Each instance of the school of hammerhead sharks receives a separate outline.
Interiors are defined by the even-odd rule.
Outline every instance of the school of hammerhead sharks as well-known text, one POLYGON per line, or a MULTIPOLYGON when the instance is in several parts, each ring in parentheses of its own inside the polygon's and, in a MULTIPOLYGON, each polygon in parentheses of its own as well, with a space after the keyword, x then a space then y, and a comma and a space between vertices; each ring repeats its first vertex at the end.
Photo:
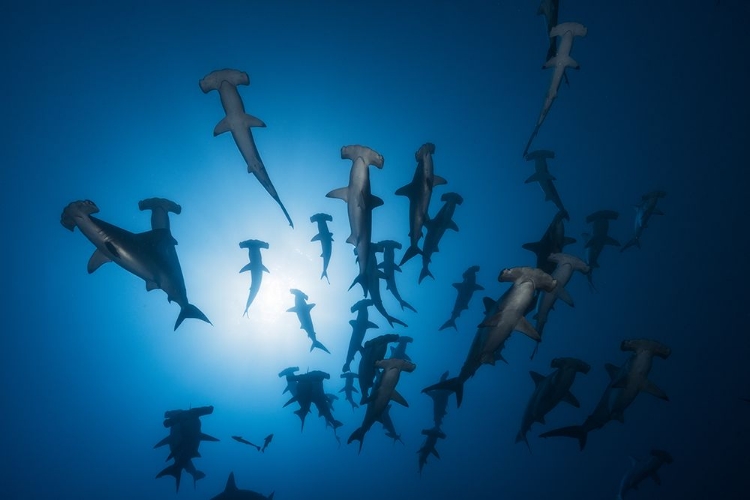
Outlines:
MULTIPOLYGON (((372 211, 385 202, 372 194, 368 167, 384 168, 384 156, 367 146, 351 145, 341 147, 341 158, 352 162, 348 185, 329 192, 326 197, 345 201, 351 232, 346 242, 354 246, 358 273, 349 288, 360 285, 365 298, 353 305, 352 334, 342 371, 345 397, 354 409, 366 404, 362 424, 348 436, 347 444, 358 440, 360 452, 366 434, 377 421, 391 439, 400 440, 389 413, 392 401, 408 407, 397 387, 402 372, 411 373, 417 368, 405 351, 413 338, 389 332, 365 341, 368 329, 378 328, 368 317, 371 305, 392 325, 407 325, 384 310, 380 287, 381 279, 402 308, 415 309, 399 295, 394 276, 408 260, 420 255, 423 263, 418 282, 432 275, 428 267, 447 229, 459 230, 452 217, 464 198, 451 191, 441 195, 442 206, 435 216, 427 215, 433 188, 448 182, 434 173, 434 144, 424 143, 415 154, 417 164, 412 181, 394 193, 409 199, 409 244, 397 265, 395 253, 403 244, 392 240, 372 242, 372 211), (357 354, 360 358, 356 373, 351 367, 357 354)), ((621 246, 609 233, 609 222, 618 218, 618 211, 600 210, 585 218, 592 227, 590 234, 585 234, 585 260, 562 252, 565 246, 577 241, 565 235, 564 221, 570 220, 546 163, 555 156, 551 150, 529 150, 550 109, 569 68, 578 69, 580 65, 570 56, 574 39, 586 37, 587 27, 575 22, 558 23, 559 0, 543 0, 537 13, 545 17, 550 43, 544 68, 552 69, 551 82, 541 111, 522 155, 534 164, 534 172, 525 183, 538 182, 547 201, 552 201, 559 210, 539 241, 522 246, 536 255, 536 267, 503 268, 497 280, 512 284, 498 300, 484 298, 485 311, 457 376, 449 378, 447 370, 436 383, 421 390, 433 399, 433 426, 421 432, 426 437, 417 454, 420 474, 430 454, 438 458, 437 441, 446 438, 442 426, 451 394, 460 408, 466 384, 482 366, 505 360, 501 353, 512 332, 517 331, 536 341, 535 355, 551 310, 559 300, 571 306, 573 302, 565 287, 576 271, 586 276, 593 289, 592 273, 605 246, 621 246), (535 325, 525 318, 534 311, 535 325)), ((89 274, 111 261, 145 281, 147 290, 160 289, 181 308, 174 326, 175 331, 187 317, 210 323, 208 317, 187 299, 186 286, 170 229, 169 213, 180 214, 181 205, 161 197, 139 201, 139 210, 151 212, 151 231, 134 233, 93 216, 100 210, 91 200, 72 201, 63 211, 60 224, 72 231, 76 228, 97 247, 87 264, 89 274)), ((633 353, 621 366, 606 364, 609 379, 597 405, 583 423, 544 432, 541 437, 563 436, 576 439, 583 451, 589 433, 615 420, 623 422, 624 413, 641 391, 668 401, 667 394, 648 378, 654 357, 669 358, 670 348, 652 339, 629 339, 621 342, 620 350, 633 353)), ((247 114, 237 86, 250 84, 248 74, 231 68, 211 72, 198 82, 203 93, 217 91, 226 116, 215 126, 214 135, 230 132, 249 170, 278 204, 290 226, 294 227, 261 159, 250 128, 266 126, 260 119, 247 114)), ((552 372, 546 375, 530 371, 535 385, 515 441, 528 443, 526 435, 534 423, 545 423, 545 415, 563 401, 577 408, 581 406, 570 390, 578 373, 588 374, 591 365, 577 358, 559 357, 551 361, 552 372)), ((163 424, 170 433, 154 447, 168 445, 171 464, 156 476, 174 476, 178 491, 182 470, 193 476, 194 482, 206 476, 193 465, 201 441, 219 441, 201 431, 200 417, 213 413, 213 406, 166 411, 163 424)), ((299 372, 299 367, 288 367, 279 373, 291 397, 284 406, 295 403, 303 426, 313 404, 335 435, 342 423, 334 418, 332 404, 336 396, 325 392, 324 383, 331 375, 322 371, 299 372)), ((623 478, 618 493, 618 499, 649 476, 659 485, 658 468, 673 461, 668 452, 653 448, 648 459, 634 462, 623 478)), ((251 285, 244 312, 245 316, 260 290, 265 268, 260 250, 270 248, 267 242, 250 238, 238 244, 249 252, 249 262, 240 272, 250 272, 251 285)), ((477 283, 478 265, 465 270, 462 282, 453 284, 458 294, 450 317, 439 329, 454 328, 461 312, 468 309, 473 293, 485 289, 477 283)), ((640 247, 641 236, 652 216, 663 215, 657 204, 667 193, 659 190, 644 194, 636 209, 634 236, 620 248, 640 247)), ((316 337, 307 294, 293 288, 294 312, 311 342, 311 348, 331 353, 316 337)), ((318 213, 309 217, 319 230, 312 240, 321 243, 324 279, 331 258, 333 238, 327 224, 333 220, 330 214, 318 213)), ((273 498, 238 488, 231 472, 225 488, 215 499, 273 498)), ((233 440, 264 452, 274 436, 270 433, 259 446, 237 435, 233 440)))

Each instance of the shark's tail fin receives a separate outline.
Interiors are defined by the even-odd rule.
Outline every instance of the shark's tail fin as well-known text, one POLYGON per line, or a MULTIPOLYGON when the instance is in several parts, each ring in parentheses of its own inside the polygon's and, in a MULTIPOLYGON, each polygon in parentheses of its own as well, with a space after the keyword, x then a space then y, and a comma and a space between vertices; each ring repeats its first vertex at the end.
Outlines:
POLYGON ((434 277, 430 271, 427 265, 424 265, 420 273, 420 275, 418 281, 420 285, 424 278, 428 276, 434 279, 434 277))
POLYGON ((330 284, 330 280, 328 276, 327 271, 325 268, 322 273, 320 278, 321 280, 325 277, 326 281, 327 279, 328 284, 330 284))
POLYGON ((191 304, 188 304, 182 307, 175 324, 174 329, 175 330, 179 327, 182 322, 187 318, 192 318, 199 319, 208 323, 212 325, 212 324, 202 311, 201 311, 195 306, 191 304))
POLYGON ((423 253, 421 249, 415 245, 412 245, 407 248, 401 260, 399 265, 402 266, 410 259, 417 255, 422 255, 423 253))
POLYGON ((540 342, 536 342, 533 350, 530 356, 530 360, 533 360, 535 356, 538 352, 538 350, 540 342))
POLYGON ((457 327, 455 321, 456 318, 452 317, 442 325, 439 329, 439 331, 443 330, 449 327, 451 327, 457 330, 457 327))
POLYGON ((527 446, 530 452, 531 452, 530 443, 529 445, 528 439, 525 433, 521 430, 520 429, 516 436, 515 443, 517 443, 523 441, 527 446))
POLYGON ((457 407, 460 407, 463 397, 463 390, 464 380, 459 377, 453 377, 424 388, 421 392, 426 393, 433 390, 449 390, 455 393, 457 402, 457 407))
POLYGON ((311 351, 315 348, 321 349, 322 350, 330 354, 330 352, 320 341, 316 340, 314 340, 311 346, 310 351, 311 351))
POLYGON ((580 450, 584 450, 587 440, 587 432, 583 426, 576 425, 561 428, 546 432, 540 435, 540 437, 556 437, 563 436, 578 439, 580 450))
POLYGON ((178 492, 180 487, 181 475, 182 468, 175 463, 165 468, 157 474, 156 478, 159 478, 168 475, 175 477, 176 483, 176 492, 178 492))
POLYGON ((416 309, 403 299, 399 297, 397 297, 397 299, 403 311, 405 308, 409 309, 414 312, 417 312, 416 309))
POLYGON ((360 427, 354 431, 347 440, 347 445, 356 440, 360 442, 359 447, 359 452, 361 452, 364 436, 366 431, 364 427, 360 427))

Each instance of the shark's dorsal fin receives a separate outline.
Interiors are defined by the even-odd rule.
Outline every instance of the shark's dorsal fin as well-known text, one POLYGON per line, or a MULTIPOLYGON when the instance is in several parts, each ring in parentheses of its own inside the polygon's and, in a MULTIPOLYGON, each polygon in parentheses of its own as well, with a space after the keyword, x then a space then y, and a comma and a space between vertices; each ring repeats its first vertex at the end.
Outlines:
POLYGON ((408 403, 403 396, 394 389, 391 394, 391 400, 395 401, 403 406, 408 407, 409 405, 408 403))
POLYGON ((97 249, 93 253, 90 258, 87 265, 87 270, 89 274, 93 273, 95 271, 102 265, 108 262, 111 262, 111 259, 104 254, 104 253, 97 249))
POLYGON ((489 297, 484 297, 483 300, 483 304, 485 308, 485 314, 488 314, 496 305, 496 301, 493 299, 489 297))
POLYGON ((606 363, 605 368, 611 380, 613 381, 618 377, 620 369, 617 366, 610 363, 606 363))
POLYGON ((236 485, 234 476, 233 472, 230 472, 225 488, 224 492, 234 492, 238 491, 238 489, 236 485))

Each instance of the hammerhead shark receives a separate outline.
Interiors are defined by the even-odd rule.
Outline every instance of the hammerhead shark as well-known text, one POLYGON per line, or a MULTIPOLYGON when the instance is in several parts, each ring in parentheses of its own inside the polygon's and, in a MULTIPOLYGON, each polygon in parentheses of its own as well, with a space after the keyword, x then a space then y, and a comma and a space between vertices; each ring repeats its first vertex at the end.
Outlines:
POLYGON ((558 211, 539 241, 535 242, 525 243, 521 247, 536 254, 536 266, 549 274, 553 272, 557 264, 549 260, 549 255, 553 253, 558 253, 562 251, 565 246, 576 242, 575 238, 567 237, 565 234, 564 220, 569 218, 567 211, 558 211))
POLYGON ((431 143, 424 143, 415 154, 417 165, 412 181, 408 184, 398 189, 394 194, 409 197, 409 208, 410 244, 403 256, 400 263, 402 265, 416 255, 423 252, 418 246, 419 240, 422 236, 422 228, 428 217, 428 210, 433 187, 448 183, 445 179, 434 174, 434 165, 432 157, 435 151, 435 146, 431 143))
POLYGON ((626 493, 632 489, 637 489, 639 484, 650 476, 658 486, 662 483, 657 471, 665 464, 670 464, 674 461, 672 455, 664 450, 652 449, 648 460, 640 461, 630 456, 631 462, 631 468, 622 478, 617 498, 617 500, 623 500, 626 493))
POLYGON ((609 221, 618 219, 620 213, 610 210, 600 210, 587 216, 586 222, 592 224, 592 233, 582 233, 585 241, 586 256, 586 260, 591 270, 587 276, 591 284, 592 282, 592 273, 594 269, 599 267, 598 259, 605 245, 620 246, 619 241, 609 236, 609 221))
POLYGON ((662 190, 657 190, 643 195, 639 204, 635 206, 636 213, 635 222, 635 233, 633 237, 621 247, 621 252, 632 246, 640 247, 640 238, 644 229, 646 228, 651 217, 655 215, 665 215, 657 206, 658 200, 666 196, 666 192, 662 190))
POLYGON ((361 397, 360 404, 365 404, 368 400, 370 396, 370 390, 373 386, 377 373, 376 363, 384 359, 387 351, 388 343, 399 341, 399 335, 393 333, 389 334, 384 334, 369 340, 365 343, 361 351, 361 357, 358 370, 358 375, 361 397))
POLYGON ((438 244, 448 228, 458 232, 459 229, 452 217, 455 212, 456 206, 463 203, 463 197, 455 192, 449 192, 444 194, 440 197, 444 204, 435 217, 426 221, 425 224, 427 231, 423 245, 422 254, 422 269, 418 281, 419 284, 426 276, 434 277, 428 268, 431 261, 432 254, 439 251, 438 244))
POLYGON ((419 456, 418 460, 419 468, 419 472, 421 476, 422 468, 426 464, 428 456, 432 455, 439 459, 441 458, 436 448, 437 440, 446 438, 446 436, 438 427, 430 429, 424 429, 421 433, 426 436, 425 442, 424 443, 417 452, 419 456))
MULTIPOLYGON (((579 258, 568 254, 558 253, 554 253, 549 255, 548 259, 558 265, 551 275, 557 282, 557 284, 552 292, 541 292, 540 295, 537 312, 534 317, 536 320, 536 328, 541 337, 547 321, 548 315, 558 298, 570 306, 574 308, 574 302, 572 298, 565 288, 575 271, 579 272, 587 276, 590 271, 589 266, 579 258)), ((539 344, 537 344, 531 358, 536 354, 539 344)))
POLYGON ((81 200, 72 202, 62 211, 61 224, 72 232, 76 226, 95 245, 96 249, 89 260, 87 268, 91 274, 103 264, 111 261, 145 281, 147 290, 161 289, 166 293, 169 302, 176 302, 182 308, 174 326, 175 331, 185 318, 196 318, 211 324, 207 317, 195 306, 189 303, 182 272, 175 248, 177 244, 170 231, 167 212, 180 213, 179 205, 159 197, 141 201, 142 210, 152 209, 152 230, 140 233, 133 233, 99 219, 91 215, 99 212, 99 208, 90 200, 81 200))
POLYGON ((421 390, 425 393, 437 389, 451 390, 456 394, 457 406, 461 406, 464 384, 484 364, 494 364, 497 358, 496 354, 502 347, 513 331, 518 331, 537 341, 541 339, 538 333, 525 317, 533 301, 537 290, 552 291, 557 282, 551 276, 537 268, 523 267, 505 268, 498 277, 499 282, 512 282, 513 284, 487 313, 483 322, 479 325, 462 367, 458 376, 437 383, 421 390))
POLYGON ((308 296, 303 292, 297 289, 290 289, 290 291, 295 297, 295 306, 287 310, 287 312, 295 312, 300 322, 300 328, 306 331, 308 336, 312 342, 310 350, 311 351, 315 348, 320 349, 330 354, 330 352, 322 343, 317 340, 316 335, 312 321, 310 311, 315 305, 307 303, 308 296))
POLYGON ((249 263, 244 266, 239 273, 250 271, 251 275, 251 283, 249 295, 246 303, 246 307, 243 315, 247 317, 249 308, 256 296, 262 283, 263 272, 270 272, 263 264, 260 249, 269 249, 269 243, 260 240, 250 239, 239 243, 239 247, 248 249, 249 257, 249 263))
POLYGON ((557 95, 558 90, 563 79, 567 68, 580 69, 579 65, 570 55, 574 37, 584 37, 587 33, 587 28, 579 23, 569 22, 556 25, 550 30, 549 35, 552 38, 560 36, 561 40, 558 48, 556 54, 543 65, 543 69, 554 68, 554 70, 549 88, 547 92, 544 104, 532 133, 523 152, 523 156, 526 157, 529 149, 548 113, 557 95))
POLYGON ((359 268, 359 274, 350 287, 357 283, 362 286, 365 298, 368 294, 367 273, 369 259, 371 254, 370 249, 372 234, 372 210, 383 204, 383 200, 371 194, 369 166, 373 165, 379 169, 383 169, 384 161, 383 156, 370 148, 358 145, 349 145, 341 148, 341 159, 348 159, 353 162, 351 167, 348 186, 335 189, 325 195, 329 198, 338 198, 346 201, 351 233, 346 242, 355 246, 359 268))
POLYGON ((347 442, 348 444, 355 440, 360 441, 359 450, 361 450, 365 434, 372 426, 377 421, 382 421, 382 414, 392 400, 404 406, 409 406, 406 401, 396 389, 402 371, 412 372, 416 369, 416 365, 412 362, 401 359, 390 358, 384 360, 376 361, 376 366, 383 369, 383 373, 379 376, 379 383, 372 396, 368 400, 366 412, 362 425, 351 434, 347 442))
POLYGON ((402 249, 401 243, 391 240, 384 240, 375 244, 375 252, 383 252, 383 257, 382 262, 378 263, 377 268, 382 270, 382 274, 381 279, 386 280, 386 289, 390 291, 393 296, 399 303, 402 309, 407 308, 415 312, 417 311, 407 302, 401 297, 396 284, 395 277, 395 272, 401 272, 400 266, 395 263, 395 249, 402 249))
POLYGON ((322 249, 321 257, 323 258, 323 270, 321 276, 321 280, 324 276, 329 284, 330 282, 327 273, 327 269, 330 261, 332 250, 332 243, 333 241, 332 234, 329 229, 327 223, 332 221, 332 217, 328 214, 322 213, 317 213, 310 217, 310 221, 318 224, 318 233, 310 241, 320 241, 322 249))
POLYGON ((550 35, 552 28, 558 24, 559 0, 542 0, 537 11, 537 15, 543 15, 545 18, 547 30, 547 34, 549 41, 549 47, 545 61, 548 61, 556 55, 557 51, 556 37, 550 35))
POLYGON ((260 451, 261 447, 245 439, 241 436, 234 436, 233 434, 232 439, 233 439, 238 442, 244 444, 254 447, 259 451, 260 451))
POLYGON ((453 287, 457 289, 457 297, 451 314, 451 318, 438 329, 441 330, 451 327, 457 329, 455 322, 463 310, 467 309, 474 292, 484 290, 482 286, 477 284, 476 279, 476 274, 481 267, 475 265, 468 268, 463 274, 463 281, 460 283, 453 283, 453 287))
POLYGON ((581 406, 570 390, 578 372, 586 374, 590 371, 590 365, 580 360, 573 358, 554 358, 550 366, 556 370, 549 375, 545 376, 533 371, 529 372, 535 384, 535 388, 525 410, 522 420, 521 427, 516 438, 516 443, 523 441, 529 446, 526 435, 534 422, 545 423, 545 415, 562 401, 566 402, 577 408, 581 406))
POLYGON ((555 155, 553 151, 545 150, 537 150, 531 152, 526 155, 526 161, 534 160, 535 168, 535 173, 526 179, 525 183, 537 182, 540 186, 545 196, 545 201, 552 201, 558 208, 562 212, 568 214, 563 205, 562 201, 554 184, 555 177, 550 174, 546 159, 554 159, 555 155))
POLYGON ((213 132, 214 137, 229 130, 247 166, 248 172, 253 174, 260 183, 279 205, 291 227, 294 227, 291 219, 268 175, 265 165, 261 159, 252 135, 250 127, 266 127, 265 123, 259 119, 246 113, 243 102, 237 90, 237 85, 250 85, 248 73, 232 69, 214 70, 198 82, 201 89, 205 94, 216 89, 219 94, 221 103, 226 115, 216 126, 213 132))
POLYGON ((357 312, 357 318, 349 321, 352 328, 352 333, 350 339, 346 360, 342 368, 342 372, 349 372, 351 363, 355 357, 356 353, 361 351, 364 338, 368 329, 375 328, 379 328, 378 325, 369 320, 369 314, 368 307, 373 305, 373 301, 369 299, 362 299, 353 305, 350 309, 352 313, 357 312))
POLYGON ((346 399, 351 405, 353 409, 360 407, 353 399, 353 393, 360 393, 354 386, 354 379, 359 377, 357 374, 349 371, 341 374, 340 377, 345 379, 345 386, 338 392, 344 392, 346 399))

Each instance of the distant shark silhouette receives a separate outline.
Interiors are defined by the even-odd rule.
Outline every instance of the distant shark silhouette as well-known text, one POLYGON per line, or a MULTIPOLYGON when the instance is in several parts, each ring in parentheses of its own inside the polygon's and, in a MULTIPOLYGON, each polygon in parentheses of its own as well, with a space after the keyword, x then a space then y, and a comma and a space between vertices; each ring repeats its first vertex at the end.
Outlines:
POLYGON ((566 245, 571 244, 576 242, 576 240, 565 235, 564 220, 569 218, 567 211, 559 211, 554 217, 540 240, 536 242, 525 243, 521 247, 536 254, 537 258, 536 266, 549 274, 553 272, 556 267, 556 263, 549 260, 549 255, 553 253, 560 253, 566 245))
POLYGON ((329 284, 330 282, 327 273, 327 269, 330 261, 332 250, 332 243, 333 241, 332 234, 329 229, 327 223, 332 221, 332 217, 328 214, 322 213, 317 213, 310 217, 310 221, 317 223, 318 229, 318 233, 310 241, 320 241, 322 249, 321 257, 323 258, 323 270, 321 276, 321 280, 324 276, 329 284))
POLYGON ((378 325, 369 320, 369 314, 368 307, 374 304, 371 299, 363 299, 354 304, 350 309, 352 313, 357 312, 357 316, 355 320, 350 320, 349 323, 352 327, 352 332, 347 353, 346 360, 342 368, 342 372, 349 372, 351 363, 355 357, 356 353, 361 351, 364 338, 368 329, 375 328, 379 328, 378 325))
POLYGON ((639 204, 635 206, 636 213, 635 222, 635 233, 633 237, 620 248, 620 253, 632 246, 640 247, 640 239, 643 231, 648 225, 650 218, 655 215, 665 215, 657 206, 658 200, 666 196, 666 191, 658 190, 643 195, 639 204))
POLYGON ((384 161, 383 156, 370 148, 358 145, 349 145, 341 148, 341 159, 348 159, 353 162, 351 166, 348 186, 335 189, 326 194, 326 197, 343 199, 346 203, 351 232, 346 242, 354 245, 359 265, 359 274, 350 287, 357 283, 361 284, 365 298, 368 294, 368 285, 367 278, 368 260, 371 254, 370 249, 372 234, 372 210, 383 204, 383 200, 371 194, 369 166, 373 165, 380 169, 383 169, 384 161))
POLYGON ((435 146, 431 143, 424 143, 414 155, 418 163, 412 181, 408 184, 398 189, 394 194, 409 197, 409 209, 410 243, 399 264, 403 265, 414 256, 423 252, 418 246, 419 240, 422 236, 422 228, 425 222, 429 218, 428 212, 432 191, 434 186, 448 183, 445 179, 434 174, 434 165, 432 156, 435 152, 435 146))
POLYGON ((312 342, 310 349, 311 352, 314 348, 320 349, 330 354, 330 352, 322 343, 317 340, 316 335, 312 321, 310 311, 315 305, 306 303, 308 296, 298 289, 290 289, 290 291, 295 297, 295 306, 286 311, 296 313, 301 325, 300 328, 306 331, 312 342))
POLYGON ((546 159, 555 159, 554 152, 547 150, 537 150, 531 152, 526 155, 526 161, 534 160, 535 166, 535 173, 526 179, 525 183, 537 182, 540 186, 545 196, 545 201, 552 201, 558 208, 562 212, 567 213, 557 190, 553 182, 556 178, 550 174, 546 159))
POLYGON ((439 459, 441 458, 435 447, 438 439, 445 439, 446 435, 438 428, 433 428, 431 429, 424 429, 421 433, 426 436, 425 442, 418 451, 419 459, 418 457, 419 470, 420 476, 428 457, 432 455, 439 459))
POLYGON ((214 136, 230 131, 235 142, 247 165, 248 172, 253 174, 260 183, 279 205, 288 221, 291 227, 295 227, 274 186, 260 157, 250 129, 252 127, 266 127, 265 123, 259 119, 246 113, 242 100, 237 90, 237 85, 250 85, 248 73, 232 69, 214 70, 198 82, 201 89, 205 94, 216 89, 219 94, 221 103, 226 115, 216 126, 213 132, 214 136))
POLYGON ((476 279, 476 274, 481 267, 475 265, 468 268, 463 274, 463 281, 460 283, 453 283, 453 287, 457 289, 457 297, 451 314, 451 318, 438 329, 441 330, 451 327, 457 329, 455 322, 463 310, 467 309, 474 292, 484 290, 482 286, 477 284, 476 279))
POLYGON ((609 221, 618 219, 620 213, 610 210, 600 210, 587 216, 586 222, 592 224, 592 233, 582 233, 585 242, 586 258, 586 262, 591 269, 588 275, 589 283, 593 286, 593 269, 600 267, 598 259, 605 245, 620 246, 620 242, 609 236, 609 221))
POLYGON ((559 0, 542 0, 537 11, 537 15, 543 15, 545 18, 547 30, 547 34, 549 41, 549 47, 545 61, 548 61, 557 54, 557 50, 556 37, 550 35, 552 28, 558 24, 559 4, 559 0))
POLYGON ((273 492, 267 497, 251 490, 240 490, 236 485, 233 472, 230 472, 225 488, 223 492, 211 498, 211 500, 272 500, 274 496, 273 492))
POLYGON ((394 249, 401 249, 403 245, 393 240, 383 240, 375 244, 375 251, 384 253, 382 261, 378 263, 377 268, 382 270, 382 277, 386 282, 386 289, 390 291, 393 296, 399 303, 402 309, 407 308, 415 312, 417 311, 407 302, 401 297, 396 284, 395 277, 395 272, 401 272, 400 266, 395 263, 395 253, 394 249))
POLYGON ((638 488, 639 484, 647 478, 651 477, 657 485, 661 485, 661 480, 658 474, 658 470, 665 464, 671 464, 673 461, 672 455, 663 450, 653 449, 650 454, 651 456, 648 460, 640 461, 630 456, 631 462, 631 468, 624 476, 621 481, 620 488, 618 493, 617 500, 624 500, 624 496, 629 490, 638 488))
POLYGON ((89 260, 87 268, 91 274, 103 264, 111 261, 145 281, 147 290, 161 289, 166 293, 169 302, 176 302, 182 308, 174 326, 175 331, 186 318, 196 318, 211 324, 207 317, 195 306, 188 301, 182 272, 175 248, 177 242, 172 236, 169 228, 167 211, 175 211, 179 214, 179 205, 168 200, 153 198, 140 202, 141 210, 152 209, 152 224, 156 226, 150 231, 139 233, 132 233, 90 215, 99 212, 99 208, 90 200, 81 200, 72 202, 62 211, 61 224, 72 232, 76 226, 97 248, 89 260))
POLYGON ((249 307, 254 300, 260 288, 262 281, 262 272, 270 272, 263 264, 260 249, 269 249, 269 243, 260 240, 250 239, 239 243, 240 248, 248 249, 249 257, 250 262, 241 269, 239 273, 250 271, 251 275, 251 283, 249 295, 246 303, 246 307, 243 315, 247 316, 249 307))
POLYGON ((565 70, 569 68, 580 69, 579 65, 570 55, 574 37, 584 37, 587 33, 587 28, 579 23, 570 22, 559 24, 550 30, 549 37, 561 37, 561 41, 555 55, 544 64, 543 68, 554 68, 553 74, 543 107, 532 133, 523 152, 523 156, 526 157, 531 144, 536 136, 548 113, 557 95, 558 90, 565 75, 565 70))
POLYGON ((248 441, 241 436, 234 436, 233 434, 232 439, 233 439, 238 442, 244 444, 254 447, 259 451, 260 451, 261 447, 249 441, 248 441))

